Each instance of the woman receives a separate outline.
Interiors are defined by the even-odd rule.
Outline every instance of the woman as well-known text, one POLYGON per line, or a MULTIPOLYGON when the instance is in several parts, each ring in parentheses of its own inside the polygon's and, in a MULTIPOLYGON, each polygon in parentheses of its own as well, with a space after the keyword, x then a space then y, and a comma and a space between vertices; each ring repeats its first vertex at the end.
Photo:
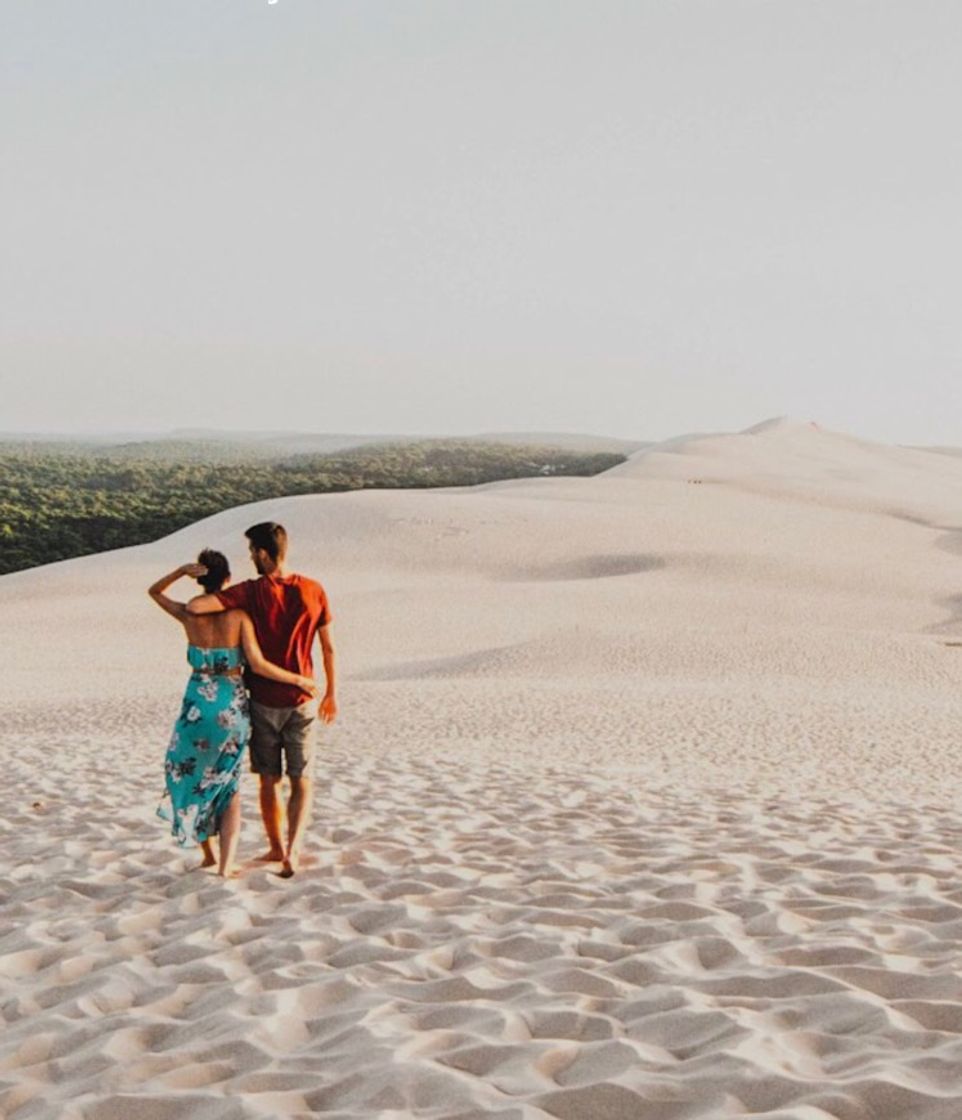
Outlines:
POLYGON ((240 827, 239 782, 242 758, 250 736, 250 721, 247 697, 242 678, 244 658, 255 674, 296 686, 316 696, 318 687, 312 679, 287 671, 264 659, 250 617, 242 609, 202 615, 190 615, 185 604, 172 600, 164 593, 169 586, 186 575, 196 579, 208 594, 220 591, 230 580, 227 558, 217 551, 203 550, 196 564, 185 564, 154 583, 147 592, 158 605, 182 624, 188 639, 187 659, 193 669, 166 756, 166 792, 157 813, 172 824, 172 832, 181 845, 200 843, 204 853, 203 868, 217 864, 220 876, 231 877, 240 827), (220 833, 219 859, 215 860, 209 837, 220 833))

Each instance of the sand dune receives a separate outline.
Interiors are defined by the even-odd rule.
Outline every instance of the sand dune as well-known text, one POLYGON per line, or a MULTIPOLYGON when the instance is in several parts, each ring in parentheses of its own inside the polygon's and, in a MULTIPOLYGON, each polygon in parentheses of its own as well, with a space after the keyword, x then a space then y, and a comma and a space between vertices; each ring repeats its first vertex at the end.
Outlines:
POLYGON ((743 1117, 789 1120, 956 1120, 962 1113, 960 794, 962 783, 962 648, 957 552, 962 546, 962 460, 873 444, 802 423, 774 422, 738 435, 693 437, 642 450, 623 466, 593 479, 530 479, 463 490, 360 493, 296 498, 228 511, 157 543, 0 578, 0 638, 6 651, 0 733, 9 797, 0 825, 0 1115, 18 1120, 229 1120, 258 1117, 614 1120, 743 1117), (315 821, 304 873, 286 883, 250 861, 259 846, 253 781, 245 783, 244 876, 225 886, 172 846, 153 816, 165 744, 184 677, 183 638, 143 594, 150 580, 209 544, 224 549, 246 575, 243 527, 268 515, 286 522, 294 541, 293 565, 323 579, 333 600, 343 673, 341 721, 324 734, 315 821))

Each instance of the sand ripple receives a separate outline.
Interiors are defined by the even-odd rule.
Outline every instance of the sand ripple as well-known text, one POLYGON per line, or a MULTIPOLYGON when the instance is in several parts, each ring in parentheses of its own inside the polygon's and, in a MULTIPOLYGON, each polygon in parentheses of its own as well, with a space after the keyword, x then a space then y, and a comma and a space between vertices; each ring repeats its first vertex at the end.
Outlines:
MULTIPOLYGON (((553 766, 534 788, 523 767, 454 758, 327 751, 310 856, 302 875, 287 883, 252 863, 233 885, 189 869, 194 859, 169 846, 150 814, 157 783, 146 763, 131 792, 96 760, 130 745, 101 734, 60 753, 55 775, 40 748, 9 747, 11 781, 22 794, 2 830, 0 972, 0 1113, 12 1119, 82 1120, 281 1117, 584 1118, 763 1117, 955 1120, 962 1112, 958 1070, 962 1055, 962 899, 951 819, 932 806, 813 797, 794 806, 719 790, 683 794, 624 775, 553 766)), ((252 785, 248 785, 243 856, 257 850, 252 785)))

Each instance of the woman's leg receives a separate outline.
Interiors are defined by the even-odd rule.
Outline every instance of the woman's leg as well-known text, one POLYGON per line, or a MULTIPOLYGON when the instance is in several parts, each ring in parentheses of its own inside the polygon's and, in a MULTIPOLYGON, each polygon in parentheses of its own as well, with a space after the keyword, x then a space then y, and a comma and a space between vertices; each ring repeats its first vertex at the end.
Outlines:
POLYGON ((223 877, 231 877, 239 837, 240 825, 240 803, 239 794, 235 792, 221 818, 219 834, 220 844, 220 857, 218 874, 223 877))
POLYGON ((214 866, 217 861, 210 838, 201 842, 201 846, 204 858, 201 867, 204 868, 214 866))

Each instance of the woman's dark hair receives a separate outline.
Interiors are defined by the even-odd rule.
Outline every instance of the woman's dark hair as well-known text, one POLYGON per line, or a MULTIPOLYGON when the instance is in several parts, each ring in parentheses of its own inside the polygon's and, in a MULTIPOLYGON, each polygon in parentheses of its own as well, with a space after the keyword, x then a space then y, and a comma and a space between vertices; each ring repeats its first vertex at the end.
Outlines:
POLYGON ((284 559, 287 549, 287 533, 283 526, 274 522, 263 522, 250 527, 246 530, 245 535, 254 548, 265 551, 272 561, 276 563, 284 559))
POLYGON ((212 593, 220 590, 231 575, 228 562, 225 556, 217 550, 205 549, 198 556, 198 562, 207 568, 207 573, 203 576, 199 577, 197 582, 202 586, 207 593, 212 593))

